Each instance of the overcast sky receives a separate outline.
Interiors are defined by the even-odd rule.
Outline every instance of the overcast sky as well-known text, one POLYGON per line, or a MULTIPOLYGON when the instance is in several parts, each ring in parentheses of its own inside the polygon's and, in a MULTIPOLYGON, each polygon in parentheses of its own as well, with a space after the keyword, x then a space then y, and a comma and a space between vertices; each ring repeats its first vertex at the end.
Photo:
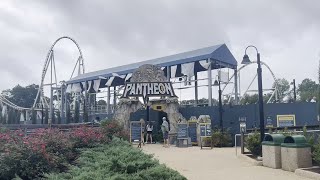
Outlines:
MULTIPOLYGON (((261 55, 261 60, 267 63, 278 78, 285 78, 291 81, 294 77, 299 84, 303 78, 317 79, 317 68, 320 57, 320 10, 320 1, 316 0, 303 1, 299 0, 284 0, 280 1, 256 0, 241 1, 235 0, 210 0, 206 1, 184 0, 161 0, 156 1, 144 0, 103 0, 99 1, 93 0, 34 0, 30 1, 20 0, 0 0, 0 90, 11 88, 17 84, 26 85, 33 83, 39 84, 43 65, 49 48, 56 39, 62 36, 70 36, 78 42, 82 50, 87 72, 126 64, 223 43, 226 43, 240 64, 246 46, 252 44, 259 48, 261 55)), ((58 77, 58 81, 69 79, 78 55, 77 48, 69 41, 65 40, 58 43, 54 50, 58 77)), ((241 88, 244 90, 255 74, 256 65, 243 71, 241 88)), ((270 88, 273 81, 269 73, 264 69, 263 85, 270 88)), ((250 50, 248 54, 255 60, 255 50, 250 50)))

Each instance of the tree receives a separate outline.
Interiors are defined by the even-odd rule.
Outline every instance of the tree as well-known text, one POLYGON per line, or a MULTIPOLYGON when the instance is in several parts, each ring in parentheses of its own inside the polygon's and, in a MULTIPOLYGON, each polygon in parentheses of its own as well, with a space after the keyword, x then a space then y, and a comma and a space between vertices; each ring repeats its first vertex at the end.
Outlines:
POLYGON ((44 124, 48 124, 49 115, 48 108, 45 108, 45 113, 44 114, 45 116, 44 120, 44 124))
POLYGON ((107 104, 105 100, 99 100, 97 103, 97 105, 107 105, 107 104))
POLYGON ((39 86, 34 84, 30 85, 25 87, 23 87, 19 85, 15 86, 14 88, 3 91, 2 93, 8 100, 17 105, 22 107, 31 108, 33 104, 37 94, 39 86))
MULTIPOLYGON (((281 100, 286 96, 289 94, 290 86, 289 82, 285 79, 283 78, 281 79, 277 79, 277 86, 278 84, 277 88, 279 96, 278 98, 281 100)), ((275 88, 276 88, 276 82, 274 82, 272 87, 275 88)))
POLYGON ((310 101, 313 97, 317 97, 318 95, 318 84, 314 81, 308 78, 306 78, 298 85, 298 89, 297 91, 301 101, 310 101))
POLYGON ((32 111, 31 118, 32 124, 36 124, 37 120, 37 117, 36 112, 33 108, 32 111))
POLYGON ((61 118, 60 111, 58 111, 57 114, 57 124, 61 124, 61 118))
POLYGON ((54 124, 56 123, 56 121, 55 112, 53 110, 52 115, 52 120, 51 118, 52 122, 50 123, 54 124))
POLYGON ((244 105, 249 104, 256 104, 258 101, 258 94, 248 95, 250 94, 245 94, 243 98, 241 99, 240 104, 244 105))
POLYGON ((66 124, 68 124, 72 122, 72 118, 70 110, 70 106, 68 105, 66 108, 66 124))
POLYGON ((79 123, 80 113, 79 109, 79 105, 78 102, 75 102, 75 106, 74 117, 74 121, 75 123, 79 123))

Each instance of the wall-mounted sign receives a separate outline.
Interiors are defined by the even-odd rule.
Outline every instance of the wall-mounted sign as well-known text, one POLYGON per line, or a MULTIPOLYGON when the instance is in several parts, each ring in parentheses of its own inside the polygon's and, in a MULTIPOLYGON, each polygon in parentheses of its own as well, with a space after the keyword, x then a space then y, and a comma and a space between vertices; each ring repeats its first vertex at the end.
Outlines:
POLYGON ((242 133, 246 133, 246 117, 239 117, 240 132, 242 133))
POLYGON ((199 123, 200 131, 200 136, 203 137, 210 137, 211 135, 211 123, 199 123))
POLYGON ((277 115, 277 126, 280 127, 285 127, 294 126, 296 125, 295 120, 295 115, 291 114, 292 115, 277 115))
POLYGON ((272 116, 267 116, 266 119, 266 128, 273 128, 273 120, 272 116))
POLYGON ((143 99, 146 99, 147 97, 158 96, 163 96, 176 97, 171 82, 129 82, 125 84, 124 94, 123 92, 122 98, 133 97, 143 97, 143 99))

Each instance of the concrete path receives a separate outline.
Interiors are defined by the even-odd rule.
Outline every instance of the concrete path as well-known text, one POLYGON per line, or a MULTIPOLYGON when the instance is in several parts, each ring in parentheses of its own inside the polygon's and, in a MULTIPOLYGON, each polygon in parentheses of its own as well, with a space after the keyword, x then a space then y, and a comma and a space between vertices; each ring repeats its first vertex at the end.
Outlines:
POLYGON ((298 176, 293 173, 277 169, 273 169, 259 166, 254 166, 236 157, 234 148, 223 148, 205 149, 201 150, 199 147, 179 148, 173 146, 169 148, 165 148, 158 144, 147 144, 141 148, 148 154, 154 154, 155 158, 169 167, 178 171, 190 180, 208 180, 212 179, 217 180, 309 180, 309 179, 298 176))

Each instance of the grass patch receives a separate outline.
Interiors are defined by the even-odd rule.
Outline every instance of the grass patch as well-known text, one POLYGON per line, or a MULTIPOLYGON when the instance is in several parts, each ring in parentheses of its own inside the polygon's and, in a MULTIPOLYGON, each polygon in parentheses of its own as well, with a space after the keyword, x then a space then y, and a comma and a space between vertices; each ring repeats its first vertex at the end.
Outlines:
POLYGON ((126 179, 135 180, 185 180, 186 178, 180 175, 178 172, 166 167, 165 165, 161 165, 158 161, 153 159, 151 155, 144 154, 141 150, 134 148, 127 142, 118 139, 114 139, 109 144, 89 149, 82 150, 80 157, 76 161, 76 166, 72 166, 68 172, 62 173, 54 173, 47 175, 48 179, 55 180, 65 179, 86 180, 100 180, 104 179, 121 180, 128 180, 126 179))

